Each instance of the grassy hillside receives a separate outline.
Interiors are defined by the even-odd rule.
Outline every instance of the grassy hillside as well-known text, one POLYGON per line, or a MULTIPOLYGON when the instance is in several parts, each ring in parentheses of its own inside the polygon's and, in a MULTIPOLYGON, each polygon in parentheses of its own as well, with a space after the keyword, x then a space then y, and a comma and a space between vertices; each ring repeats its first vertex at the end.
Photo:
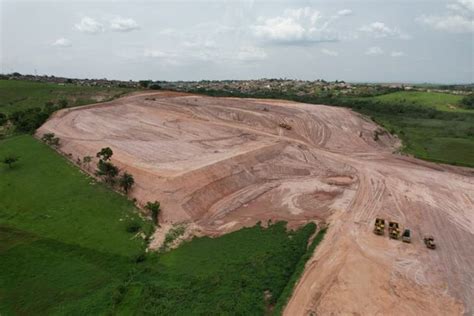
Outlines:
POLYGON ((133 91, 133 89, 125 88, 82 87, 70 84, 60 85, 52 83, 47 83, 13 80, 0 80, 0 113, 10 114, 15 111, 23 110, 35 107, 43 107, 47 101, 55 104, 62 100, 66 100, 69 106, 81 105, 95 103, 115 98, 125 93, 133 91))
POLYGON ((430 92, 408 91, 400 91, 398 92, 390 93, 374 97, 371 97, 371 99, 385 103, 400 103, 417 105, 430 107, 442 111, 469 111, 464 109, 463 109, 458 106, 463 96, 455 95, 447 93, 430 92))
POLYGON ((400 91, 374 97, 362 98, 361 99, 376 102, 380 108, 396 105, 402 105, 408 107, 422 107, 433 111, 426 113, 414 113, 409 111, 400 113, 387 113, 382 110, 368 112, 375 120, 400 137, 403 141, 405 152, 426 160, 474 167, 474 110, 463 109, 459 106, 462 96, 445 93, 400 91))
POLYGON ((147 231, 150 224, 137 216, 137 211, 131 202, 85 175, 61 156, 28 134, 0 140, 0 159, 13 152, 21 158, 10 170, 5 164, 0 165, 0 277, 0 315, 52 315, 149 314, 264 314, 278 299, 297 269, 307 258, 307 241, 316 228, 312 223, 295 232, 287 232, 284 223, 276 224, 267 229, 257 226, 241 230, 219 238, 198 238, 173 251, 162 254, 144 254, 144 240, 127 231, 127 223, 138 222, 147 231), (271 293, 265 300, 265 293, 271 293))
POLYGON ((64 158, 45 145, 30 136, 23 135, 0 141, 0 158, 10 153, 20 155, 20 160, 10 169, 2 164, 1 168, 0 195, 0 225, 13 227, 28 233, 70 244, 74 244, 99 251, 112 252, 119 255, 131 255, 136 253, 142 243, 139 239, 132 239, 126 231, 126 225, 132 221, 140 221, 133 203, 90 178, 73 166, 64 158))
POLYGON ((144 227, 148 224, 141 220, 131 202, 90 179, 52 150, 30 136, 24 135, 0 141, 0 157, 13 153, 20 156, 20 160, 11 169, 2 163, 0 167, 0 265, 0 315, 23 314, 47 314, 62 311, 66 314, 96 314, 108 306, 111 294, 127 275, 132 258, 142 253, 145 244, 143 240, 126 231, 127 223, 138 222, 144 227))

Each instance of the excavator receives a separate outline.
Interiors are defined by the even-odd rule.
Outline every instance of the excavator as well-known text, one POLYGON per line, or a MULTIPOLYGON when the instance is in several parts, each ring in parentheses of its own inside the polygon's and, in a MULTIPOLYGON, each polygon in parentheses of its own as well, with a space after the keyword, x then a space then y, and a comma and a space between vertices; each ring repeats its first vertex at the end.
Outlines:
POLYGON ((392 222, 394 221, 390 222, 389 223, 388 231, 389 233, 389 237, 392 239, 396 239, 398 240, 400 235, 400 231, 399 224, 396 222, 392 222))
POLYGON ((384 235, 385 221, 384 219, 380 218, 376 218, 374 226, 374 233, 377 235, 384 235))
POLYGON ((427 248, 431 249, 435 249, 436 248, 436 244, 434 242, 434 237, 432 236, 427 236, 425 237, 424 238, 424 242, 427 248))

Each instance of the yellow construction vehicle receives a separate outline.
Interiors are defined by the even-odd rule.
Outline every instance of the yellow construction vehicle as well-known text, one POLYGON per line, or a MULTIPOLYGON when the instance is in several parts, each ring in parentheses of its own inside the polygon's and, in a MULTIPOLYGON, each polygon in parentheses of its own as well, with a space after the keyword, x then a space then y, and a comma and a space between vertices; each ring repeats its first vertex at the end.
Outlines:
POLYGON ((409 229, 405 229, 402 235, 402 241, 407 243, 411 243, 411 231, 409 229))
POLYGON ((400 231, 399 224, 396 222, 389 222, 388 233, 389 231, 389 237, 393 239, 397 239, 398 240, 400 235, 400 231))
POLYGON ((375 220, 374 229, 374 233, 378 235, 384 235, 385 221, 385 220, 380 218, 376 218, 375 220))
POLYGON ((425 237, 424 238, 424 242, 427 248, 431 249, 435 249, 436 248, 436 244, 434 242, 434 238, 431 236, 427 236, 425 237))

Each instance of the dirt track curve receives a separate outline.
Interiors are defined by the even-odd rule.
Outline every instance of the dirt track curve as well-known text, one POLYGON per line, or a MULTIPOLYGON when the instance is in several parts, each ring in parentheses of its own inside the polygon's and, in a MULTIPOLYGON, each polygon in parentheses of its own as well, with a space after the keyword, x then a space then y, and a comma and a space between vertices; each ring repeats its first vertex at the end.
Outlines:
POLYGON ((393 315, 472 315, 474 311, 474 173, 470 170, 433 164, 394 154, 399 142, 381 130, 375 124, 348 109, 271 100, 216 98, 165 92, 133 95, 106 103, 59 111, 37 131, 37 136, 53 131, 61 140, 61 151, 72 156, 72 160, 88 155, 94 156, 101 147, 109 146, 114 150, 113 162, 134 175, 136 184, 131 194, 142 204, 157 199, 163 204, 162 223, 191 222, 196 230, 209 235, 218 235, 266 220, 286 220, 292 228, 308 221, 327 222, 330 226, 327 235, 310 260, 285 310, 285 315, 393 315), (397 221, 412 230, 412 244, 374 235, 372 231, 375 216, 397 221), (421 238, 426 234, 434 234, 438 247, 435 251, 426 249, 421 238), (280 122, 292 126, 291 130, 280 127, 280 122))

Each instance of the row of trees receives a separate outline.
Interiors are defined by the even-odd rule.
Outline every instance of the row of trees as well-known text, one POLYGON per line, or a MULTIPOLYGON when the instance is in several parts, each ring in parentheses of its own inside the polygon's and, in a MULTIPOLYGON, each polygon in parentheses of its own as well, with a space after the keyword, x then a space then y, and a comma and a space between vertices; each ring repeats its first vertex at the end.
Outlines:
MULTIPOLYGON (((120 173, 118 167, 115 166, 110 160, 113 154, 112 148, 106 147, 100 150, 95 156, 100 159, 97 164, 97 168, 96 175, 103 178, 106 183, 113 186, 118 184, 123 191, 127 194, 134 184, 135 183, 134 179, 132 175, 126 172, 123 173, 119 176, 120 173)), ((90 162, 93 157, 87 156, 82 159, 86 163, 90 162)))
MULTIPOLYGON (((134 184, 135 182, 133 177, 130 173, 125 172, 119 177, 117 182, 117 177, 119 174, 119 169, 114 165, 110 162, 113 152, 111 148, 105 147, 100 150, 95 156, 100 159, 97 164, 97 168, 96 175, 104 178, 105 182, 111 185, 115 185, 118 181, 118 185, 123 189, 123 191, 127 194, 134 184)), ((158 220, 161 209, 160 203, 157 201, 152 202, 147 202, 145 208, 150 211, 152 219, 155 225, 158 225, 158 220)), ((82 161, 90 161, 93 157, 87 156, 82 161)))
MULTIPOLYGON (((112 186, 118 184, 121 189, 127 194, 133 186, 135 182, 133 175, 126 172, 124 172, 120 175, 119 168, 110 161, 114 151, 109 147, 104 147, 96 155, 99 160, 97 164, 97 169, 95 173, 99 177, 103 178, 106 183, 112 186)), ((160 203, 157 201, 146 203, 145 208, 150 211, 152 219, 155 225, 158 225, 158 220, 161 209, 160 203)), ((53 146, 58 146, 60 141, 58 137, 56 137, 54 133, 44 133, 41 139, 47 144, 53 146)), ((3 157, 1 161, 11 169, 15 163, 19 160, 19 156, 10 154, 3 157)), ((82 160, 78 158, 77 164, 89 167, 89 166, 93 158, 92 156, 84 156, 82 160)))

